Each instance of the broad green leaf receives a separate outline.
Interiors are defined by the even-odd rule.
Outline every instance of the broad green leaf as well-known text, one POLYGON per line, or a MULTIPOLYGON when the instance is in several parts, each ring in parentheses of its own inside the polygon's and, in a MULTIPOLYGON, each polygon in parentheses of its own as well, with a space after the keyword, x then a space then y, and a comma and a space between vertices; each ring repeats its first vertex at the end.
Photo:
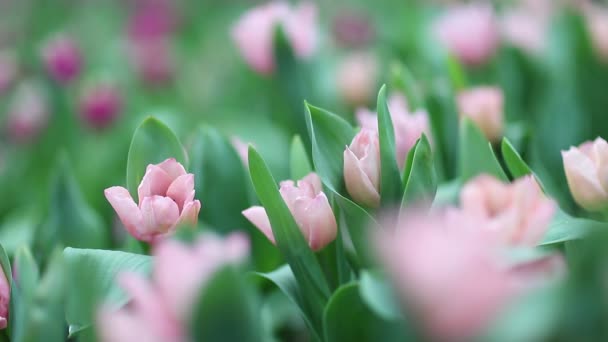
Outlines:
MULTIPOLYGON (((313 318, 318 317, 329 295, 329 288, 320 266, 291 214, 280 193, 276 183, 264 161, 255 149, 249 146, 249 168, 254 188, 262 205, 266 209, 277 245, 293 272, 299 284, 306 306, 305 310, 312 313, 313 318)), ((313 322, 316 328, 320 322, 313 322)))
POLYGON ((546 233, 540 245, 548 245, 560 243, 568 241, 581 239, 596 231, 606 230, 608 227, 608 223, 599 222, 590 219, 578 218, 573 217, 558 209, 552 220, 546 233))
POLYGON ((66 248, 63 253, 66 266, 67 276, 66 320, 69 326, 73 326, 77 329, 91 325, 95 309, 100 302, 106 302, 121 306, 127 302, 128 298, 115 282, 115 278, 118 273, 125 271, 146 274, 151 270, 151 257, 147 256, 116 251, 87 249, 66 248))
POLYGON ((246 174, 241 160, 232 146, 218 131, 210 127, 203 127, 199 129, 191 149, 190 162, 190 170, 195 176, 195 188, 197 198, 203 203, 199 216, 204 222, 222 231, 227 232, 240 227, 247 226, 247 221, 240 213, 249 206, 246 174))
POLYGON ((259 309, 254 293, 239 271, 232 266, 228 266, 216 272, 209 281, 204 284, 197 302, 193 310, 192 320, 190 326, 192 341, 220 341, 233 342, 250 341, 254 342, 262 340, 261 318, 258 313, 259 309))
POLYGON ((434 165, 434 159, 430 144, 426 137, 423 133, 421 137, 410 151, 408 155, 406 167, 404 174, 404 180, 405 188, 401 204, 402 209, 408 205, 417 203, 421 201, 430 204, 435 196, 437 189, 437 176, 434 165))
POLYGON ((507 166, 513 178, 518 178, 533 173, 529 167, 523 160, 519 154, 512 145, 508 139, 504 138, 501 144, 502 155, 507 166))
POLYGON ((296 180, 301 179, 308 174, 313 171, 306 150, 299 135, 295 135, 293 139, 291 144, 290 153, 290 172, 292 179, 296 180))
POLYGON ((339 288, 332 296, 326 306, 323 317, 325 336, 325 341, 330 342, 355 341, 405 341, 406 339, 400 325, 395 323, 391 323, 383 320, 375 315, 362 300, 358 283, 350 283, 339 288))
POLYGON ((491 146, 479 128, 467 117, 462 120, 461 132, 459 169, 460 171, 460 181, 465 182, 478 175, 484 173, 494 176, 501 180, 506 181, 508 180, 504 172, 495 156, 491 146))
POLYGON ((346 225, 349 235, 359 260, 358 260, 361 267, 365 267, 372 264, 372 256, 370 255, 369 246, 370 233, 369 228, 377 225, 377 224, 373 217, 362 208, 347 198, 342 196, 334 191, 334 197, 341 210, 342 215, 340 221, 346 225))
POLYGON ((439 208, 443 207, 457 204, 462 184, 457 179, 450 182, 441 184, 438 188, 433 202, 432 208, 439 208))
POLYGON ((133 198, 137 198, 137 189, 145 173, 146 169, 149 164, 157 164, 169 158, 174 158, 186 167, 187 165, 187 157, 179 140, 169 127, 157 119, 150 116, 145 119, 135 131, 131 143, 129 150, 127 164, 127 186, 133 198))
POLYGON ((399 301, 394 295, 393 289, 385 278, 376 271, 371 271, 365 270, 361 272, 359 288, 361 298, 366 305, 378 316, 388 321, 395 321, 404 318, 399 307, 399 301))
POLYGON ((322 179, 325 185, 338 192, 343 188, 343 156, 345 148, 349 145, 355 135, 355 131, 351 125, 343 119, 336 115, 325 110, 306 104, 307 112, 307 123, 312 144, 312 154, 313 162, 316 171, 322 179))
POLYGON ((14 261, 16 273, 16 278, 12 280, 19 286, 21 294, 25 297, 31 297, 34 293, 39 281, 39 270, 35 260, 28 247, 23 245, 22 247, 18 249, 15 255, 14 261))
POLYGON ((381 168, 381 188, 380 186, 381 202, 384 204, 391 204, 402 199, 402 183, 398 165, 396 159, 394 130, 392 121, 386 98, 386 86, 382 86, 379 92, 377 102, 377 113, 380 148, 381 168))

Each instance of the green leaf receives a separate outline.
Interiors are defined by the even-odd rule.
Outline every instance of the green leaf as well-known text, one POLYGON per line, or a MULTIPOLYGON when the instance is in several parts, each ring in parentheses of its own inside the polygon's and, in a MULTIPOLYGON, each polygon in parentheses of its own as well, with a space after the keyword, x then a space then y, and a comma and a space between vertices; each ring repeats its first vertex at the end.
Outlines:
POLYGON ((461 90, 465 88, 467 84, 466 75, 463 68, 461 64, 455 56, 449 55, 447 59, 446 64, 450 81, 453 89, 457 91, 461 90))
POLYGON ((607 223, 600 222, 588 219, 572 217, 558 208, 540 245, 549 245, 566 242, 566 241, 577 240, 584 238, 594 232, 599 231, 606 230, 608 225, 607 223))
POLYGON ((394 295, 393 289, 385 278, 376 271, 365 270, 361 272, 360 281, 360 295, 364 303, 378 316, 388 321, 396 321, 404 318, 398 305, 400 301, 394 295))
POLYGON ((463 118, 461 127, 460 156, 459 166, 460 172, 460 181, 465 182, 478 175, 484 173, 492 175, 503 181, 508 180, 495 155, 490 144, 481 131, 469 118, 463 118))
POLYGON ((33 295, 35 290, 38 285, 40 275, 38 267, 35 260, 27 246, 23 246, 18 249, 15 255, 14 261, 17 274, 17 279, 13 279, 14 281, 20 289, 20 293, 25 297, 29 298, 33 295))
POLYGON ((146 169, 149 164, 157 164, 169 158, 174 158, 186 167, 187 161, 183 146, 170 128, 156 118, 150 116, 145 119, 135 131, 131 143, 128 154, 127 167, 127 186, 133 198, 137 198, 137 189, 145 173, 146 169))
POLYGON ((290 153, 290 173, 293 180, 301 179, 311 172, 313 171, 305 148, 300 136, 296 135, 293 139, 291 144, 290 153))
MULTIPOLYGON (((254 148, 249 146, 249 169, 255 190, 261 203, 268 215, 277 246, 287 261, 297 280, 305 300, 306 310, 314 313, 313 317, 320 317, 320 312, 329 295, 329 288, 320 266, 306 241, 277 188, 277 184, 262 158, 254 148)), ((319 322, 314 322, 316 328, 319 322)))
POLYGON ((507 138, 504 138, 501 144, 501 149, 504 160, 513 178, 518 178, 529 174, 533 174, 532 170, 529 167, 523 160, 519 154, 507 138))
POLYGON ((336 115, 325 110, 306 104, 307 112, 307 123, 312 144, 312 152, 313 162, 316 171, 322 179, 325 185, 337 192, 343 189, 343 156, 345 148, 350 144, 355 135, 355 131, 351 125, 343 119, 336 115))
POLYGON ((346 226, 351 240, 358 257, 359 264, 363 267, 365 267, 373 264, 373 259, 368 248, 369 244, 369 227, 373 226, 377 226, 377 224, 373 217, 364 209, 347 198, 342 196, 334 191, 334 197, 339 207, 340 207, 342 216, 340 221, 347 225, 346 226))
POLYGON ((248 194, 248 183, 242 161, 230 143, 216 130, 210 127, 203 127, 199 130, 191 149, 191 170, 195 177, 195 188, 197 197, 203 204, 199 216, 204 222, 226 233, 240 227, 247 226, 247 220, 241 215, 241 211, 249 207, 248 194))
POLYGON ((385 321, 375 315, 362 300, 358 283, 350 283, 339 288, 331 297, 325 309, 323 318, 325 333, 325 341, 330 342, 355 341, 405 341, 406 339, 399 325, 385 321))
POLYGON ((380 146, 381 168, 381 187, 380 191, 381 197, 382 204, 391 204, 401 199, 402 183, 398 165, 396 159, 394 130, 389 110, 386 99, 386 86, 382 86, 378 94, 377 107, 378 129, 380 146))
POLYGON ((201 294, 195 307, 190 326, 191 335, 194 341, 232 341, 236 342, 245 341, 261 341, 261 318, 258 314, 259 310, 253 291, 234 267, 228 266, 216 272, 201 290, 201 294))
POLYGON ((392 78, 392 83, 394 87, 402 91, 406 96, 408 105, 411 110, 415 110, 423 107, 423 97, 418 86, 416 81, 410 70, 406 66, 399 63, 394 63, 391 68, 392 78))
POLYGON ((125 294, 115 282, 115 278, 118 273, 125 271, 147 274, 151 267, 151 257, 147 256, 116 251, 87 249, 66 248, 63 253, 67 270, 67 282, 66 317, 68 325, 79 328, 88 327, 93 321, 94 312, 100 302, 109 302, 119 306, 123 305, 129 300, 125 294))
POLYGON ((410 151, 408 155, 406 167, 404 174, 404 179, 405 189, 401 204, 402 209, 408 205, 420 202, 432 203, 434 197, 437 190, 437 176, 434 165, 434 159, 430 144, 426 137, 423 133, 421 137, 410 151))

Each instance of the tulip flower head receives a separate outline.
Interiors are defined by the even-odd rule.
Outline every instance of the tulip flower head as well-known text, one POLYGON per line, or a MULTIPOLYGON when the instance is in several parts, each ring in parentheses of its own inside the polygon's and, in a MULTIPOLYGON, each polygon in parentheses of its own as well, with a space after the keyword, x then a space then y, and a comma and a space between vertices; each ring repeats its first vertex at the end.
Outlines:
POLYGON ((103 129, 112 124, 121 113, 123 104, 123 98, 118 88, 111 84, 107 83, 98 83, 86 89, 80 100, 80 115, 83 121, 89 126, 95 129, 103 129))
MULTIPOLYGON (((311 249, 315 251, 320 250, 335 239, 337 234, 337 224, 331 207, 325 194, 323 193, 321 181, 317 174, 311 173, 297 182, 297 186, 291 179, 280 183, 280 193, 311 249)), ((243 215, 263 233, 271 242, 276 243, 269 219, 265 209, 259 206, 255 206, 243 211, 243 215)))
POLYGON ((377 131, 363 128, 354 138, 350 146, 347 146, 344 152, 344 179, 347 191, 354 200, 369 207, 378 207, 380 204, 380 183, 381 169, 379 140, 377 131))
POLYGON ((569 150, 561 152, 566 176, 570 191, 576 203, 585 209, 591 211, 601 211, 608 208, 608 143, 603 139, 598 137, 594 142, 589 141, 584 143, 578 147, 571 147, 569 150))
POLYGON ((19 85, 8 109, 7 128, 9 137, 11 140, 19 143, 30 142, 38 136, 47 124, 49 115, 47 97, 40 85, 34 81, 26 81, 19 85))
MULTIPOLYGON (((390 95, 388 101, 388 105, 394 130, 395 139, 396 157, 399 167, 403 170, 409 152, 423 133, 430 138, 430 126, 427 112, 423 110, 418 110, 414 112, 409 111, 406 98, 400 94, 395 93, 390 95)), ((362 128, 378 131, 377 115, 365 108, 359 108, 356 113, 357 121, 362 128)))
POLYGON ((173 233, 180 224, 196 225, 201 205, 200 201, 194 199, 195 192, 194 187, 194 174, 188 174, 180 163, 171 158, 157 164, 148 165, 146 172, 138 188, 138 194, 139 204, 136 204, 126 188, 116 186, 105 189, 105 196, 115 210, 128 232, 134 237, 139 240, 153 243, 173 233))
POLYGON ((533 176, 525 176, 516 180, 512 183, 504 183, 490 175, 481 175, 466 183, 461 192, 460 199, 461 208, 466 212, 477 217, 485 223, 484 227, 497 234, 499 240, 508 245, 536 246, 544 236, 557 207, 554 201, 545 196, 533 176))
POLYGON ((47 72, 59 83, 66 84, 75 79, 80 73, 82 66, 82 56, 79 49, 74 40, 67 36, 63 35, 59 35, 50 39, 43 48, 42 54, 45 64, 47 72))
POLYGON ((211 234, 201 235, 192 246, 173 240, 165 240, 154 247, 152 279, 148 280, 138 275, 127 273, 119 274, 118 281, 131 299, 129 305, 117 310, 109 305, 102 306, 97 316, 99 336, 102 341, 123 342, 138 340, 147 341, 184 341, 189 341, 187 328, 194 304, 198 299, 198 295, 213 274, 223 266, 242 263, 250 251, 247 238, 239 233, 233 233, 224 239, 211 234))
POLYGON ((317 42, 317 7, 311 2, 304 2, 292 8, 286 1, 274 1, 252 9, 239 18, 232 30, 232 37, 245 60, 256 72, 263 74, 271 74, 275 67, 273 44, 274 36, 276 27, 280 25, 284 31, 297 57, 304 59, 311 57, 316 50, 317 42))
POLYGON ((504 100, 502 90, 496 87, 483 86, 462 91, 458 94, 457 103, 460 117, 467 117, 473 121, 481 130, 485 135, 487 139, 493 142, 498 141, 502 136, 503 131, 504 109, 504 100))
POLYGON ((358 52, 360 53, 354 53, 346 57, 341 63, 338 68, 336 76, 337 87, 342 98, 348 103, 358 105, 367 103, 372 96, 376 86, 378 74, 379 64, 375 55, 368 53, 358 52))
POLYGON ((3 269, 0 266, 0 330, 5 329, 8 325, 10 301, 11 288, 7 277, 3 269))

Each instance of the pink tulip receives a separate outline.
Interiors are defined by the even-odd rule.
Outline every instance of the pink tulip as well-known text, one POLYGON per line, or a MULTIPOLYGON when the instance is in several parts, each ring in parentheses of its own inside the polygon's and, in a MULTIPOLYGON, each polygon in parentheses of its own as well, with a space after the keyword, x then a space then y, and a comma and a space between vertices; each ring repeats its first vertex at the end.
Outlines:
POLYGON ((108 305, 104 306, 99 310, 97 318, 101 341, 117 342, 138 340, 147 341, 188 341, 188 326, 193 307, 197 302, 200 291, 216 271, 226 265, 242 263, 249 252, 249 242, 243 234, 234 233, 223 239, 212 234, 202 235, 190 246, 178 241, 166 240, 154 247, 152 280, 148 280, 136 274, 120 274, 118 279, 121 286, 131 298, 130 304, 117 310, 108 305))
POLYGON ((252 9, 243 15, 234 26, 232 30, 232 37, 247 63, 256 71, 262 74, 269 74, 273 72, 275 65, 273 46, 274 35, 276 27, 281 25, 297 57, 304 59, 311 57, 316 50, 317 40, 317 8, 312 2, 304 2, 293 8, 285 1, 274 1, 252 9))
POLYGON ((49 115, 47 98, 40 85, 34 81, 24 81, 17 89, 14 97, 9 105, 8 111, 7 126, 8 134, 11 140, 20 143, 30 142, 36 138, 41 132, 46 127, 49 115))
MULTIPOLYGON (((412 113, 408 109, 407 99, 401 94, 394 93, 389 96, 388 103, 394 130, 396 150, 396 157, 399 167, 403 169, 409 152, 423 133, 430 139, 430 131, 428 115, 426 111, 420 109, 412 113)), ((362 128, 374 130, 378 131, 377 118, 376 114, 364 108, 359 108, 356 113, 357 121, 362 128)))
POLYGON ((587 22, 587 27, 595 50, 598 56, 604 61, 608 61, 608 7, 590 4, 585 11, 587 22))
MULTIPOLYGON (((326 196, 323 192, 320 178, 314 173, 310 173, 302 179, 297 182, 297 187, 292 180, 280 182, 280 193, 311 249, 317 251, 322 249, 336 238, 337 232, 337 224, 331 207, 326 196)), ((243 211, 243 215, 263 233, 272 243, 276 243, 269 219, 265 209, 259 206, 255 206, 243 211)))
POLYGON ((467 117, 473 121, 481 130, 485 135, 487 139, 493 142, 497 141, 502 137, 503 127, 503 120, 504 100, 502 90, 496 87, 483 86, 462 91, 458 94, 457 101, 458 109, 461 117, 467 117))
POLYGON ((434 26, 435 33, 440 41, 450 53, 454 54, 460 61, 468 65, 476 65, 483 64, 489 60, 494 54, 498 46, 499 40, 499 31, 492 7, 490 5, 478 3, 455 6, 451 8, 442 16, 437 21, 434 26))
POLYGON ((139 240, 153 243, 173 233, 180 224, 196 225, 201 205, 200 200, 194 200, 194 174, 187 174, 183 166, 172 158, 155 165, 151 164, 147 167, 146 172, 138 188, 139 206, 135 203, 127 189, 117 186, 111 187, 105 190, 106 197, 118 215, 128 232, 134 237, 139 240))
POLYGON ((95 129, 102 129, 106 128, 113 123, 120 114, 122 110, 123 100, 121 93, 113 84, 107 83, 98 83, 87 88, 81 97, 80 102, 80 115, 83 121, 89 126, 95 129))
POLYGON ((131 64, 134 66, 141 79, 148 85, 161 85, 169 83, 172 79, 174 75, 176 66, 174 55, 169 41, 165 39, 159 39, 157 40, 150 40, 138 42, 130 42, 128 49, 131 64))
POLYGON ((80 73, 82 66, 82 57, 79 49, 74 40, 67 36, 63 35, 59 35, 50 39, 43 48, 42 54, 45 64, 47 72, 59 83, 66 84, 75 79, 80 73))
POLYGON ((380 175, 381 171, 379 141, 377 132, 373 130, 363 128, 354 138, 350 145, 344 150, 344 179, 347 191, 354 200, 367 206, 372 207, 378 207, 380 204, 380 175))
POLYGON ((481 175, 465 184, 460 196, 460 204, 464 211, 471 215, 477 216, 481 221, 485 222, 484 227, 497 234, 498 239, 509 245, 519 245, 534 246, 539 243, 547 231, 549 223, 555 212, 556 206, 555 202, 545 196, 533 176, 526 176, 516 180, 512 184, 504 183, 489 175, 481 175))
POLYGON ((351 54, 344 59, 338 67, 336 77, 337 87, 341 96, 347 103, 352 104, 359 105, 367 103, 372 96, 376 88, 379 69, 379 64, 376 56, 370 53, 359 52, 351 54))
POLYGON ((358 13, 353 11, 343 10, 337 14, 333 21, 332 29, 335 40, 341 45, 349 47, 361 47, 367 45, 373 40, 375 35, 374 28, 368 17, 362 13, 358 13))
POLYGON ((600 211, 608 208, 608 143, 603 139, 598 137, 594 142, 589 141, 584 143, 577 148, 573 147, 566 151, 562 151, 562 155, 565 172, 570 191, 576 202, 582 207, 590 211, 600 211))
POLYGON ((172 0, 143 0, 137 1, 134 12, 130 17, 128 23, 128 31, 129 39, 133 41, 139 41, 163 39, 172 34, 175 30, 178 23, 175 5, 172 0))
POLYGON ((18 66, 16 58, 12 52, 6 51, 0 51, 0 95, 3 95, 11 86, 17 77, 18 71, 18 66))
POLYGON ((11 288, 4 270, 0 266, 0 329, 5 329, 8 325, 10 302, 11 288))
POLYGON ((512 45, 523 50, 528 53, 536 55, 542 52, 546 45, 550 19, 549 15, 541 15, 522 8, 523 9, 514 9, 507 12, 501 17, 501 30, 503 39, 512 45))

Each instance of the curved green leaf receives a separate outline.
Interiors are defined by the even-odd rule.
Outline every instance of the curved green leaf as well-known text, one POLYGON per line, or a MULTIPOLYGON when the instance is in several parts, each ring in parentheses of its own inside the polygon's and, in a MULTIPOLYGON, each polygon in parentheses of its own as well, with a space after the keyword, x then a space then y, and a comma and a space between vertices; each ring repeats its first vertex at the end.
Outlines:
POLYGON ((361 272, 360 279, 360 295, 364 303, 377 315, 388 321, 396 321, 403 318, 402 314, 398 306, 399 300, 393 295, 393 290, 387 281, 377 271, 371 271, 365 270, 361 272))
POLYGON ((359 259, 359 264, 363 267, 365 267, 373 264, 373 260, 368 247, 369 245, 369 227, 373 226, 377 226, 377 224, 373 217, 364 209, 347 198, 335 192, 333 192, 336 201, 341 210, 342 214, 341 220, 346 224, 350 238, 359 259))
POLYGON ((460 174, 460 179, 463 183, 482 173, 486 173, 494 176, 504 181, 508 180, 493 151, 491 146, 479 128, 468 118, 463 118, 461 127, 460 156, 459 164, 460 174))
POLYGON ((402 209, 408 205, 420 202, 424 202, 428 204, 432 203, 434 197, 437 190, 437 176, 434 165, 434 159, 430 144, 426 137, 423 133, 421 137, 410 151, 408 155, 406 167, 404 174, 405 188, 401 204, 402 209))
POLYGON ((386 98, 386 87, 384 84, 379 92, 377 102, 377 110, 378 128, 380 147, 381 169, 381 187, 380 191, 381 197, 382 204, 391 204, 402 199, 402 183, 398 165, 396 159, 394 130, 386 98))
POLYGON ((583 238, 594 232, 608 229, 608 223, 600 222, 589 219, 577 218, 570 216, 558 208, 540 245, 548 245, 560 243, 572 240, 578 240, 583 238))
POLYGON ((502 155, 507 166, 513 178, 518 178, 529 174, 533 174, 532 170, 529 167, 523 160, 519 154, 507 138, 504 138, 501 144, 501 149, 502 155))

